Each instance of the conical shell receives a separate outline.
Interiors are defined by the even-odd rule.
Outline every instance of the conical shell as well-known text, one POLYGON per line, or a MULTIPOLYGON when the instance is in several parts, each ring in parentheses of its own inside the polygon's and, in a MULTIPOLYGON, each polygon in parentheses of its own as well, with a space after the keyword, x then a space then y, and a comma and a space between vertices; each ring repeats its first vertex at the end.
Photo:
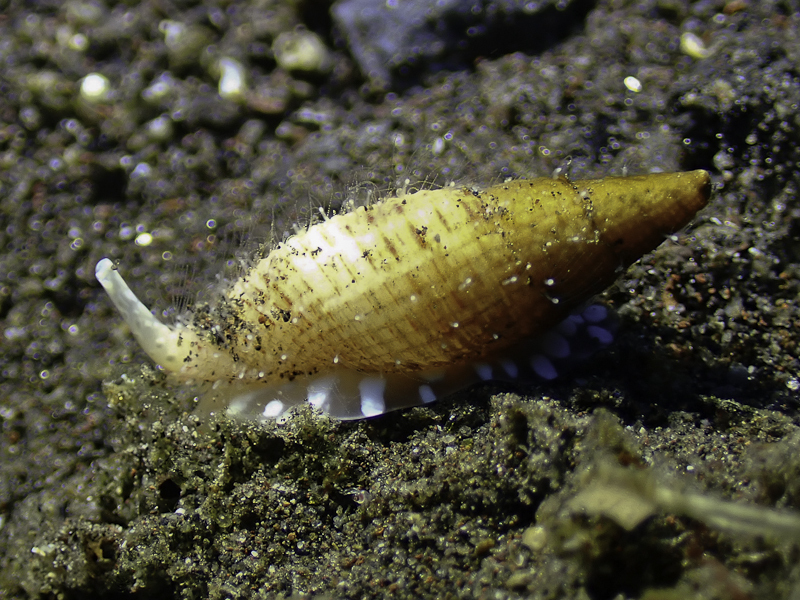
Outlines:
POLYGON ((477 360, 551 327, 579 305, 611 284, 629 264, 661 243, 667 235, 683 227, 708 200, 711 185, 706 171, 578 181, 563 179, 520 180, 478 191, 462 187, 414 193, 329 219, 281 244, 236 283, 210 321, 224 332, 218 347, 234 357, 236 375, 244 368, 264 378, 287 378, 315 372, 337 363, 356 370, 410 372, 477 360))

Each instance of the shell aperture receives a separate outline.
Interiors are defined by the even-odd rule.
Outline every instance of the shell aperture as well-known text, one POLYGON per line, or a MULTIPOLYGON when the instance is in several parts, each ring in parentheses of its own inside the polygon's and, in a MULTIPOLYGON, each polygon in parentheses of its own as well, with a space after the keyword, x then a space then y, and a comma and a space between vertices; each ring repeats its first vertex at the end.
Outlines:
POLYGON ((453 187, 407 194, 328 219, 278 245, 235 283, 216 303, 194 312, 187 324, 165 326, 139 302, 107 258, 97 263, 96 274, 147 355, 181 380, 215 382, 207 403, 242 417, 278 417, 295 404, 306 401, 337 418, 361 418, 432 400, 481 378, 511 378, 525 368, 546 379, 558 372, 552 361, 571 354, 569 334, 539 338, 555 326, 593 340, 599 348, 610 342, 611 334, 600 320, 574 311, 612 283, 626 267, 689 222, 710 197, 710 178, 706 171, 591 180, 539 179, 513 181, 481 190, 453 187), (513 357, 530 350, 530 358, 519 362, 513 357))

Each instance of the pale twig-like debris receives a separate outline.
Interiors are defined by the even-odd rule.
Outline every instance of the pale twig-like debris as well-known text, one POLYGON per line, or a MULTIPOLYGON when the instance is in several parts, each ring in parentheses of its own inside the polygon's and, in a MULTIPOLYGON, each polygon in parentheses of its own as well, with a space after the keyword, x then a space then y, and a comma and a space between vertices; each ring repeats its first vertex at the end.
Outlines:
POLYGON ((800 541, 800 513, 796 512, 734 502, 712 496, 684 491, 672 481, 665 481, 659 478, 652 469, 640 470, 613 465, 610 460, 601 460, 587 472, 587 485, 570 501, 570 508, 608 517, 627 530, 631 530, 648 518, 659 512, 683 515, 699 520, 709 526, 734 534, 753 536, 762 536, 790 542, 800 541))

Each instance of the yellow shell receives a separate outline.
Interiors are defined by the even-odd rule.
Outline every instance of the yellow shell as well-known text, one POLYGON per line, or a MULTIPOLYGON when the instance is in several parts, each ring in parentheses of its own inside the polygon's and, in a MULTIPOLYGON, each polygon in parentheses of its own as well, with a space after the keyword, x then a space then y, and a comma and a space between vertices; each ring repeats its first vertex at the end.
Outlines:
MULTIPOLYGON (((188 324, 169 327, 158 322, 131 292, 107 258, 98 263, 96 273, 143 348, 159 365, 184 380, 221 382, 228 385, 210 395, 230 405, 230 412, 247 416, 277 416, 303 399, 340 418, 357 418, 431 400, 470 378, 493 373, 473 367, 511 360, 516 345, 549 330, 614 281, 625 268, 683 226, 707 203, 711 188, 707 171, 576 181, 561 178, 514 181, 482 190, 453 187, 404 195, 328 219, 285 241, 236 282, 218 303, 195 311, 188 324)), ((520 369, 505 365, 507 375, 520 369)))

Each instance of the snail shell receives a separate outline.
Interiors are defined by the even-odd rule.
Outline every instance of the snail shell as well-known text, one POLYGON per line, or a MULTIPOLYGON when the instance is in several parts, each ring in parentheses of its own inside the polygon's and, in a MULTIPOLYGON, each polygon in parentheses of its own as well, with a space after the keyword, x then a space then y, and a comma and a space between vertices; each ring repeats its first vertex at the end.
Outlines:
POLYGON ((216 304, 195 309, 187 323, 170 326, 160 323, 134 295, 108 259, 98 262, 95 274, 151 359, 182 380, 215 382, 206 402, 227 407, 229 413, 247 417, 276 417, 303 400, 338 418, 358 418, 427 402, 478 379, 518 376, 527 370, 546 378, 557 375, 551 358, 566 358, 577 347, 604 346, 612 340, 604 309, 595 306, 577 314, 570 314, 612 283, 625 268, 683 226, 707 203, 711 189, 709 173, 701 171, 594 180, 540 179, 512 181, 483 190, 453 187, 404 195, 325 220, 280 244, 233 285, 216 304), (557 333, 537 339, 560 322, 557 333))

